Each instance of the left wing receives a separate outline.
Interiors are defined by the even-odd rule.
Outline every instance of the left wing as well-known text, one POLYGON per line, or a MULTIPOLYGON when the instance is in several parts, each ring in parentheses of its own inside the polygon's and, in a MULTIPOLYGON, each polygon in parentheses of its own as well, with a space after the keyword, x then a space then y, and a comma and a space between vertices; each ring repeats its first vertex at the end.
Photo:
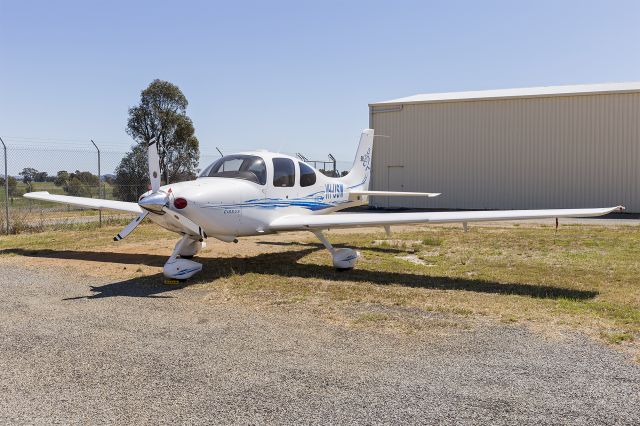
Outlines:
POLYGON ((488 221, 516 220, 567 217, 591 217, 605 215, 612 212, 623 211, 625 207, 617 206, 617 207, 582 209, 517 210, 491 211, 462 211, 403 213, 337 213, 325 215, 291 215, 282 217, 275 220, 270 224, 270 229, 274 231, 288 231, 297 230, 360 227, 366 226, 429 223, 473 222, 488 221))
POLYGON ((23 197, 31 199, 67 204, 90 209, 107 209, 123 211, 139 214, 141 214, 142 210, 137 203, 101 199, 51 194, 46 191, 39 192, 30 192, 23 195, 23 197))

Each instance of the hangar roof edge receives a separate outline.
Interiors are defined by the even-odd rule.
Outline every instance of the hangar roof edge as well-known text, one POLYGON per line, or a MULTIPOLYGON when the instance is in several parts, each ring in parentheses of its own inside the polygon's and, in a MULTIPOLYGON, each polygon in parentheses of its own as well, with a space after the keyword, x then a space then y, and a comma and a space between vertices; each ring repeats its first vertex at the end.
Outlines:
POLYGON ((493 99, 561 96, 599 94, 634 92, 640 92, 640 81, 636 82, 610 83, 575 85, 550 86, 489 90, 455 92, 435 93, 421 94, 368 104, 370 107, 397 104, 412 104, 449 101, 484 100, 493 99))

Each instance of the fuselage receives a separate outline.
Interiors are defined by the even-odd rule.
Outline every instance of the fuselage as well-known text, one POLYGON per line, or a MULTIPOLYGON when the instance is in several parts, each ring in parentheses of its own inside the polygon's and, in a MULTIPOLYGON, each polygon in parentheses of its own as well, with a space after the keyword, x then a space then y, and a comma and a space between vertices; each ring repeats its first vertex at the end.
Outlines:
MULTIPOLYGON (((205 169, 196 180, 161 186, 160 191, 170 195, 168 209, 178 212, 202 227, 208 236, 230 241, 237 236, 246 236, 270 233, 269 224, 278 217, 295 214, 325 214, 366 203, 364 197, 349 197, 350 190, 368 186, 368 174, 335 178, 326 176, 303 161, 287 155, 260 151, 235 154, 223 157, 205 169), (181 202, 175 203, 176 199, 186 200, 186 206, 181 202)), ((176 230, 172 225, 172 218, 164 215, 150 214, 149 218, 167 229, 176 230)))

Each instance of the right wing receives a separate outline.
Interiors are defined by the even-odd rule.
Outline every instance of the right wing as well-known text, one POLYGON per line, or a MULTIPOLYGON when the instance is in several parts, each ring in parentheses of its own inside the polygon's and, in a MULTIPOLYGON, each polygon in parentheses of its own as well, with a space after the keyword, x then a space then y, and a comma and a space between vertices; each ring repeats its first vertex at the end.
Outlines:
POLYGON ((132 213, 141 214, 142 210, 137 203, 111 200, 89 198, 72 196, 50 194, 45 191, 40 192, 31 192, 23 195, 24 198, 67 204, 92 209, 107 209, 123 211, 132 213))
POLYGON ((350 190, 348 195, 354 195, 377 196, 388 196, 423 197, 436 197, 442 194, 440 193, 436 193, 414 192, 407 192, 385 191, 380 191, 358 190, 350 190))
POLYGON ((568 217, 589 217, 600 216, 617 211, 624 211, 624 206, 603 208, 530 210, 476 211, 417 212, 399 213, 337 213, 322 215, 294 215, 284 216, 274 220, 270 225, 270 229, 274 231, 284 231, 372 226, 425 223, 455 223, 490 221, 515 220, 568 217))

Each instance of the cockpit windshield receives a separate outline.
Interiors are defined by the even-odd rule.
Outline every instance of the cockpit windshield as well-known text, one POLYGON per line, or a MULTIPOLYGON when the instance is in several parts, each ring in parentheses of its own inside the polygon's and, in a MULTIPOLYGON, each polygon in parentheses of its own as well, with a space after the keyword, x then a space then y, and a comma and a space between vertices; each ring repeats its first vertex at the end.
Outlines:
POLYGON ((209 166, 201 173, 199 177, 217 177, 241 179, 248 180, 261 185, 266 185, 267 173, 265 163, 261 157, 249 155, 229 155, 221 158, 209 166))

